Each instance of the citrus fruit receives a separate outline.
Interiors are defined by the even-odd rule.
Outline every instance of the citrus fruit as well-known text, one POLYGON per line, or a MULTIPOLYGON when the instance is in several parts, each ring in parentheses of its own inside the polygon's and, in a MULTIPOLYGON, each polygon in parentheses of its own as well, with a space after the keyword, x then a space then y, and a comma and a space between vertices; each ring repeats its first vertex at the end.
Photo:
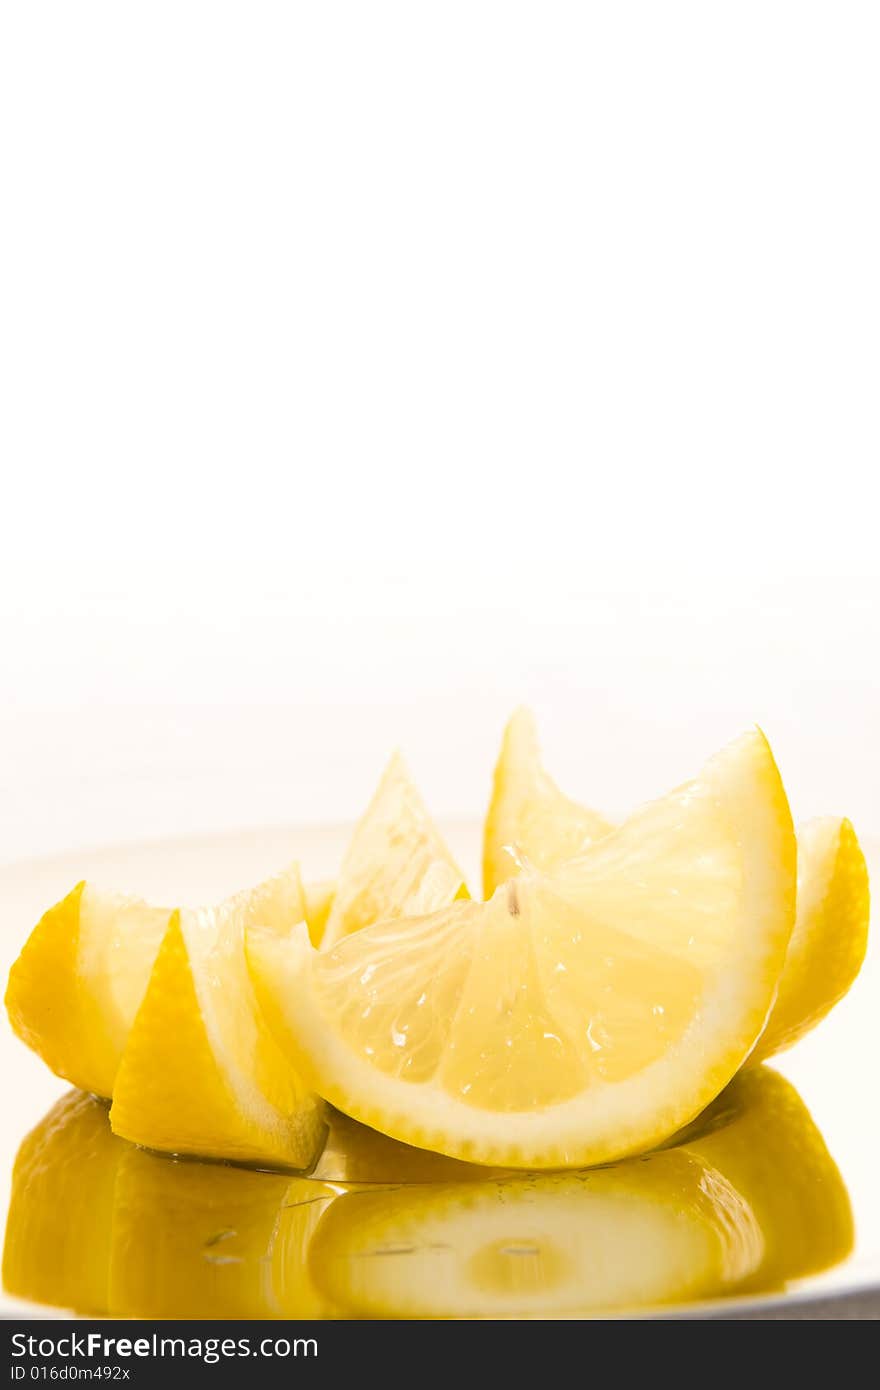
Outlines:
POLYGON ((559 788, 543 768, 534 715, 522 706, 513 715, 506 726, 494 774, 492 795, 484 829, 483 858, 484 897, 489 898, 500 884, 516 875, 524 863, 540 870, 550 870, 566 860, 574 857, 612 828, 611 823, 597 813, 570 799, 559 788))
POLYGON ((114 1088, 111 1124, 116 1133, 148 1148, 303 1168, 312 1162, 322 1131, 322 1108, 277 1047, 258 1006, 245 961, 244 934, 249 924, 261 923, 265 930, 285 932, 298 921, 307 934, 298 869, 294 867, 214 909, 178 910, 173 913, 130 1032, 114 1088))
POLYGON ((41 918, 11 969, 5 1002, 14 1031, 56 1072, 80 1088, 110 1097, 131 1022, 141 1001, 158 948, 168 925, 170 909, 153 907, 137 898, 104 891, 82 882, 41 918))
POLYGON ((848 991, 859 972, 866 953, 870 910, 870 898, 867 865, 852 824, 846 818, 822 817, 798 827, 798 876, 796 917, 773 1011, 749 1061, 760 1061, 790 1047, 819 1022, 848 991))
MULTIPOLYGON (((797 912, 777 998, 763 1035, 750 1060, 759 1062, 794 1043, 821 1020, 849 989, 862 965, 867 943, 869 900, 867 868, 854 830, 849 820, 825 817, 798 827, 798 867, 797 912)), ((512 717, 504 733, 484 835, 484 879, 487 897, 499 883, 519 873, 523 862, 551 872, 579 853, 579 847, 608 832, 612 824, 560 793, 542 767, 534 718, 528 709, 519 709, 512 717)))
POLYGON ((434 824, 400 754, 393 755, 368 808, 357 827, 346 853, 321 942, 324 949, 336 944, 340 939, 377 921, 438 909, 467 894, 462 875, 434 824))
POLYGON ((339 1109, 399 1140, 471 1161, 509 1167, 571 1167, 603 1162, 656 1145, 713 1100, 748 1055, 770 1011, 794 918, 795 843, 787 801, 769 746, 761 733, 753 730, 710 760, 695 780, 650 804, 549 877, 530 870, 499 888, 488 903, 459 902, 420 919, 382 922, 353 934, 329 950, 313 951, 304 925, 288 933, 266 931, 255 921, 248 931, 248 959, 262 998, 272 1001, 272 1022, 281 1043, 310 1085, 339 1109))

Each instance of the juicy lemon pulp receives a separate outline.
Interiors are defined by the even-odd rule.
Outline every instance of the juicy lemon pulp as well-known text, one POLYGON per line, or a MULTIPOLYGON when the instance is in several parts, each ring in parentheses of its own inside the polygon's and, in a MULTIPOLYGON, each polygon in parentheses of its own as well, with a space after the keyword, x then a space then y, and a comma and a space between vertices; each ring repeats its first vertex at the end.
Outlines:
POLYGON ((467 897, 463 877, 432 820, 402 758, 398 753, 391 758, 370 805, 355 830, 343 863, 321 943, 324 948, 376 921, 438 910, 458 897, 467 897))
POLYGON ((492 796, 484 830, 483 853, 484 896, 490 897, 499 885, 516 874, 525 862, 538 870, 550 870, 566 860, 577 856, 591 843, 609 832, 614 826, 594 811, 575 802, 561 792, 542 766, 535 722, 531 712, 521 707, 511 718, 505 730, 494 775, 492 796))
POLYGON ((421 920, 383 923, 356 933, 328 952, 312 952, 304 929, 285 936, 250 929, 247 952, 259 990, 270 1003, 280 1039, 317 1091, 345 1111, 399 1139, 473 1161, 511 1166, 569 1166, 599 1162, 656 1144, 696 1113, 720 1091, 752 1048, 771 1006, 794 916, 795 845, 787 803, 767 742, 756 731, 713 758, 698 779, 641 811, 551 879, 531 873, 498 890, 488 904, 460 903, 421 920))
MULTIPOLYGON (((866 950, 869 913, 868 877, 864 857, 850 821, 826 816, 798 828, 797 914, 773 1010, 750 1060, 759 1062, 790 1046, 816 1025, 847 992, 859 972, 866 950)), ((614 828, 610 822, 562 794, 543 768, 534 717, 526 708, 517 710, 504 731, 484 833, 484 883, 487 896, 502 882, 532 865, 552 874, 579 853, 584 845, 600 839, 614 828)), ((671 887, 682 864, 669 863, 671 887)))

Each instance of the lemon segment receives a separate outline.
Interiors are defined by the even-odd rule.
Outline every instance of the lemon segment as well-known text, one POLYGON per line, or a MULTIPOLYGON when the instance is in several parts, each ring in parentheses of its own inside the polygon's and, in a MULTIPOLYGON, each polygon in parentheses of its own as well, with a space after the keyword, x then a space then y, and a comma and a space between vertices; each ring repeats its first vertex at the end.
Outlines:
POLYGON ((303 917, 303 900, 296 867, 215 909, 183 910, 173 913, 142 1003, 134 1021, 117 1078, 111 1114, 113 1132, 148 1148, 301 1168, 311 1164, 322 1133, 322 1108, 275 1044, 258 1005, 245 962, 244 933, 249 923, 262 922, 284 930, 303 917))
POLYGON ((153 907, 134 897, 100 891, 88 883, 79 883, 66 898, 49 910, 37 924, 10 972, 5 1004, 14 1030, 57 1073, 83 1089, 107 1097, 111 1096, 130 1024, 145 991, 154 960, 169 921, 170 909, 153 907))
POLYGON ((518 874, 524 862, 539 870, 551 870, 567 859, 577 856, 591 843, 609 832, 612 824, 597 813, 575 802, 563 794, 543 768, 534 717, 529 710, 520 707, 511 718, 505 730, 494 774, 492 794, 484 830, 483 859, 484 896, 489 899, 499 884, 518 874))
POLYGON ((802 825, 798 832, 798 878, 796 919, 774 1008, 749 1062, 758 1062, 788 1048, 819 1023, 849 990, 860 970, 866 953, 870 910, 870 893, 866 862, 851 821, 825 816, 802 825))
POLYGON ((773 1000, 794 918, 795 842, 785 793, 766 739, 755 730, 715 756, 696 780, 647 807, 550 878, 529 872, 498 889, 488 904, 457 903, 425 918, 376 924, 319 953, 311 948, 305 926, 285 934, 250 928, 247 957, 262 996, 275 998, 272 1020, 280 1042, 315 1090, 354 1118, 405 1142, 485 1165, 540 1168, 582 1166, 645 1150, 665 1138, 712 1100, 740 1066, 761 1031, 773 1000))
POLYGON ((459 897, 467 896, 463 876, 432 820, 400 754, 392 756, 369 807, 356 828, 345 857, 321 942, 325 950, 343 938, 377 921, 438 910, 459 897))

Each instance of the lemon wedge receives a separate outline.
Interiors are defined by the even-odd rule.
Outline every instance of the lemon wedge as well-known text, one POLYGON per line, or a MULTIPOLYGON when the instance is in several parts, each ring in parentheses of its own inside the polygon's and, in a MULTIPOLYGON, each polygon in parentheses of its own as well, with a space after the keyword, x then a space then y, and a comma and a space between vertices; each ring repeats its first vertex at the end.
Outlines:
MULTIPOLYGON (((32 932, 10 972, 5 1002, 14 1031, 54 1072, 82 1089, 110 1099, 128 1037, 171 917, 171 908, 154 906, 134 896, 104 890, 82 881, 62 900, 46 912, 32 932)), ((304 885, 297 920, 304 916, 316 945, 320 941, 332 905, 335 884, 326 881, 304 885)))
POLYGON ((110 1097, 132 1020, 144 994, 152 966, 169 921, 170 909, 154 907, 137 898, 104 891, 82 882, 41 918, 11 969, 5 1002, 14 1031, 58 1074, 82 1089, 110 1097))
POLYGON ((345 857, 321 941, 325 949, 336 944, 340 939, 377 921, 436 910, 467 894, 463 877, 432 820, 400 754, 393 755, 370 804, 355 831, 345 857))
POLYGON ((649 1148, 664 1139, 712 1100, 741 1065, 762 1029, 773 1000, 794 918, 795 844, 787 800, 768 744, 756 730, 713 757, 695 780, 646 807, 551 877, 529 871, 499 888, 488 903, 459 902, 421 919, 383 922, 353 934, 328 951, 314 952, 305 927, 284 933, 248 928, 248 959, 260 996, 268 1001, 277 1037, 313 1088, 343 1111, 399 1140, 470 1161, 512 1167, 568 1167, 592 1164, 649 1148))
POLYGON ((298 921, 307 934, 298 868, 294 867, 214 909, 178 910, 173 913, 130 1032, 116 1079, 110 1118, 114 1132, 147 1148, 302 1168, 312 1163, 322 1132, 322 1108, 277 1047, 258 1006, 245 961, 244 932, 257 922, 267 931, 285 932, 298 921))
MULTIPOLYGON (((826 816, 798 827, 797 913, 777 998, 763 1035, 750 1060, 758 1063, 791 1045, 819 1022, 846 993, 859 972, 866 951, 869 913, 868 875, 863 854, 850 821, 826 816)), ((524 862, 551 873, 579 852, 580 847, 609 832, 611 823, 560 793, 543 768, 534 717, 522 708, 511 717, 503 737, 484 834, 484 880, 487 897, 503 881, 516 875, 524 862)))
POLYGON ((596 812, 580 805, 562 792, 543 768, 534 716, 524 707, 517 710, 508 722, 495 770, 492 794, 484 830, 483 863, 484 896, 489 899, 500 884, 516 875, 524 862, 539 870, 549 870, 581 853, 588 845, 612 830, 612 824, 596 812))
POLYGON ((790 1047, 825 1017, 848 991, 858 974, 866 954, 870 911, 869 881, 865 858, 850 820, 823 816, 798 827, 798 876, 796 917, 774 1008, 749 1062, 760 1061, 790 1047))

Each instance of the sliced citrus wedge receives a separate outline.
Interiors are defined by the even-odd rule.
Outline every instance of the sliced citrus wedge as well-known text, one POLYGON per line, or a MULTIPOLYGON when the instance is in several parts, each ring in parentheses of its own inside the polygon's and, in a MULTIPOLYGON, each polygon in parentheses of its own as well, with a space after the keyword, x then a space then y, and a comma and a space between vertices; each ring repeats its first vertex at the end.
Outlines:
POLYGON ((400 754, 392 756, 369 807, 356 828, 345 857, 321 943, 325 949, 336 944, 340 939, 377 921, 438 910, 459 897, 468 896, 462 875, 432 820, 400 754))
MULTIPOLYGON (((865 860, 850 821, 827 816, 799 827, 797 914, 776 1001, 764 1032, 750 1060, 757 1063, 790 1046, 815 1026, 847 992, 859 972, 866 950, 869 913, 869 887, 865 860)), ((561 794, 542 768, 534 717, 522 708, 513 715, 505 731, 484 833, 484 881, 487 898, 503 880, 515 876, 524 862, 551 873, 579 853, 579 849, 613 828, 600 815, 561 794)))
POLYGON ((245 961, 244 931, 257 922, 269 931, 287 931, 303 918, 303 898, 298 871, 296 866, 214 909, 174 911, 130 1033, 116 1081, 110 1119, 114 1132, 148 1148, 304 1168, 312 1162, 322 1133, 322 1108, 278 1048, 259 1009, 245 961))
MULTIPOLYGON (((78 1087, 107 1098, 111 1097, 123 1052, 171 916, 171 908, 154 906, 134 896, 102 890, 84 881, 42 916, 10 971, 5 1002, 14 1031, 58 1074, 78 1087)), ((298 916, 305 916, 314 941, 319 943, 331 907, 335 885, 328 881, 305 886, 298 916)))
POLYGON ((139 899, 100 890, 82 882, 40 919, 11 970, 5 1001, 13 1029, 54 1071, 82 1089, 110 1097, 131 1022, 139 1005, 170 916, 170 909, 153 907, 139 899))
POLYGON ((807 822, 798 829, 798 880, 796 917, 775 1006, 749 1062, 758 1062, 788 1048, 819 1023, 852 986, 866 954, 870 911, 869 879, 865 859, 852 824, 848 819, 826 817, 807 822))
POLYGON ((612 824, 596 812, 573 801, 561 791, 543 768, 534 716, 527 708, 520 708, 512 716, 505 730, 495 772, 491 799, 484 830, 483 863, 484 896, 488 899, 500 884, 518 873, 524 862, 539 870, 551 870, 561 863, 580 854, 588 845, 610 831, 612 824))
POLYGON ((278 1037, 315 1090, 348 1114, 402 1141, 479 1163, 515 1167, 567 1167, 601 1162, 656 1145, 711 1101, 742 1063, 761 1031, 774 996, 794 916, 795 842, 785 793, 766 739, 755 730, 710 760, 696 780, 643 809, 551 878, 528 872, 500 888, 488 903, 460 902, 422 919, 381 923, 350 936, 330 951, 314 952, 304 927, 286 935, 253 928, 248 933, 248 959, 261 997, 267 1000, 278 1037))

